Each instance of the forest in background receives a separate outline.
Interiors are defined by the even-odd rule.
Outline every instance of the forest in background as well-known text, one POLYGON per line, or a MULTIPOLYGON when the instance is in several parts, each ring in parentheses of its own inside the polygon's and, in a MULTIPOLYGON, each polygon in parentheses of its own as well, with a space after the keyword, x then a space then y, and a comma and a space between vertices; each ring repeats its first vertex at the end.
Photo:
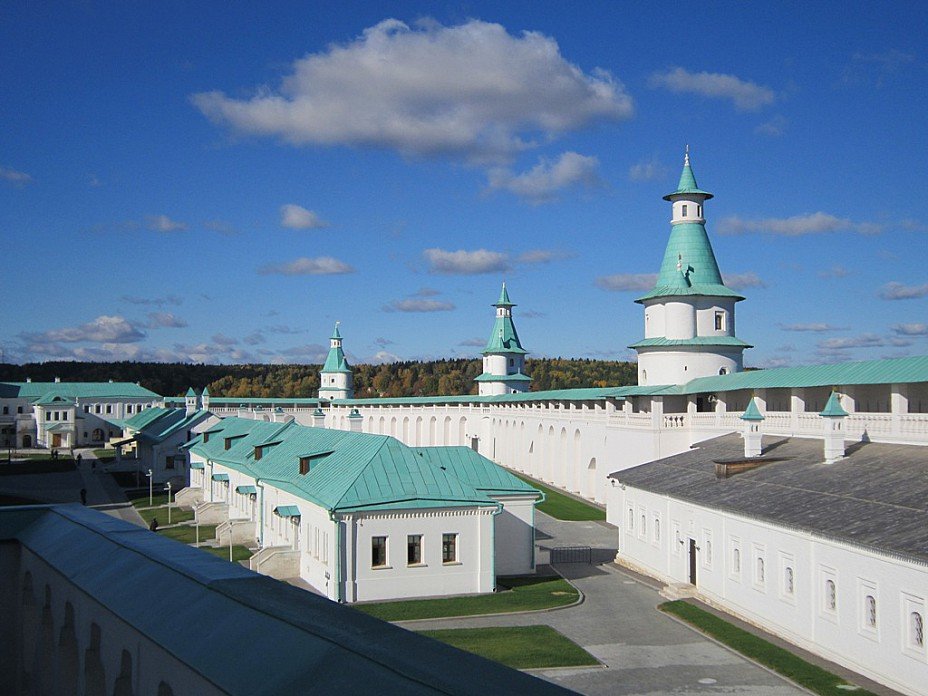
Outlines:
MULTIPOLYGON (((182 396, 190 386, 199 391, 208 386, 211 395, 219 397, 288 398, 318 396, 320 365, 276 365, 260 364, 224 365, 173 363, 117 362, 108 363, 59 361, 18 365, 0 364, 0 381, 22 381, 51 382, 57 377, 63 381, 134 382, 163 396, 182 396)), ((473 380, 481 371, 481 361, 477 359, 448 359, 422 362, 412 361, 372 365, 364 364, 353 366, 356 398, 477 394, 477 385, 473 380)), ((538 358, 526 360, 526 372, 533 378, 532 391, 588 387, 621 386, 635 384, 637 379, 636 363, 582 359, 538 358)))

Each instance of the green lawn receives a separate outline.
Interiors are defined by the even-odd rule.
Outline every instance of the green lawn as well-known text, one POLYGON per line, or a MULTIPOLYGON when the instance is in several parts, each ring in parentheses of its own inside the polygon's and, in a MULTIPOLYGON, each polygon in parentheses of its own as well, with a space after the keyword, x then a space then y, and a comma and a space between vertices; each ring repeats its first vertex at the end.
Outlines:
POLYGON ((594 665, 600 664, 595 658, 573 642, 549 626, 538 625, 534 626, 433 630, 421 632, 422 634, 461 649, 517 669, 526 669, 594 665))
POLYGON ((99 460, 103 461, 115 459, 115 450, 108 448, 100 448, 92 450, 93 455, 99 460))
MULTIPOLYGON (((164 528, 158 530, 158 533, 166 537, 189 544, 195 543, 196 539, 196 530, 194 525, 183 525, 178 527, 164 528)), ((215 533, 216 525, 200 525, 199 530, 199 538, 201 542, 215 537, 215 533)))
MULTIPOLYGON (((236 562, 249 559, 253 554, 247 547, 238 545, 233 545, 233 561, 236 562)), ((217 548, 200 546, 200 550, 206 551, 226 560, 229 560, 229 550, 228 546, 217 548)))
POLYGON ((531 577, 509 578, 498 581, 499 591, 491 594, 444 598, 356 604, 354 608, 387 621, 401 621, 434 618, 526 611, 544 609, 572 604, 579 599, 579 592, 560 577, 531 577))
POLYGON ((538 510, 556 519, 568 521, 583 521, 606 520, 605 510, 590 504, 583 502, 531 479, 515 474, 519 478, 544 493, 546 497, 545 502, 537 506, 538 510))
MULTIPOLYGON (((658 608, 662 611, 675 615, 726 645, 817 694, 832 696, 849 693, 839 685, 848 684, 842 678, 806 661, 789 651, 773 644, 685 601, 678 600, 661 604, 658 608)), ((860 696, 875 696, 871 692, 858 688, 853 693, 860 696)))
MULTIPOLYGON (((160 525, 168 524, 168 511, 166 507, 156 507, 152 508, 143 508, 137 510, 140 515, 146 522, 150 524, 153 518, 157 518, 160 525)), ((194 519, 194 514, 193 510, 179 508, 172 505, 170 519, 170 523, 188 522, 194 519)))
MULTIPOLYGON (((147 490, 143 491, 139 490, 131 493, 132 505, 138 509, 150 507, 149 502, 149 496, 147 490), (137 495, 140 497, 135 497, 137 495)), ((157 487, 152 499, 152 506, 162 506, 167 504, 167 493, 157 493, 157 487)))

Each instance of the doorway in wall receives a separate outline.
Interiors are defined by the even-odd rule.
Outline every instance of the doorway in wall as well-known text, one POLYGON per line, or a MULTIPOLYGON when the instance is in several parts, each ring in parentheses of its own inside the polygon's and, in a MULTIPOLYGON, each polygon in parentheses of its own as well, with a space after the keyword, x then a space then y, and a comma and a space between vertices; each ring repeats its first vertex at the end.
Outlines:
POLYGON ((477 437, 472 437, 471 440, 471 448, 474 452, 479 451, 479 438, 477 437))
POLYGON ((52 439, 52 446, 55 447, 60 447, 62 442, 62 439, 60 434, 54 433, 52 439))
POLYGON ((695 587, 697 583, 696 571, 697 573, 697 559, 696 555, 697 553, 696 540, 691 538, 690 537, 688 546, 689 550, 689 583, 695 587))

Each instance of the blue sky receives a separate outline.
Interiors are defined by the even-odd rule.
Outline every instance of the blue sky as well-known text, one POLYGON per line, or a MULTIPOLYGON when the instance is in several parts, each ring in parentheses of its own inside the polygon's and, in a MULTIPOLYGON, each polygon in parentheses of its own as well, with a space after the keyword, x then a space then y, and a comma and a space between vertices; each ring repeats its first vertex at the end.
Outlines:
POLYGON ((643 337, 642 308, 632 302, 658 269, 669 232, 669 205, 660 198, 675 187, 687 143, 700 186, 717 195, 706 207, 707 225, 723 275, 748 298, 738 306, 737 335, 754 345, 745 364, 771 366, 928 353, 928 219, 925 209, 928 6, 896 2, 876 12, 870 3, 703 3, 690 7, 636 3, 447 2, 394 3, 388 13, 366 2, 315 3, 123 2, 31 3, 14 1, 0 5, 0 227, 4 250, 0 342, 5 361, 68 359, 190 360, 200 362, 317 362, 338 319, 350 359, 358 361, 475 356, 487 338, 501 281, 507 280, 523 344, 533 355, 629 359, 627 345, 643 337))

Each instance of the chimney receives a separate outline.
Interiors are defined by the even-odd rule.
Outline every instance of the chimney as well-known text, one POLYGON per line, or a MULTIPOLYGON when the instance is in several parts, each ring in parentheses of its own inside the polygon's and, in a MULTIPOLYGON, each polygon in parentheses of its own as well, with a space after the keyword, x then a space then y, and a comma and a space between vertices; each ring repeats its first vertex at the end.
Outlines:
POLYGON ((27 383, 31 383, 32 381, 31 377, 27 377, 26 380, 27 383))
POLYGON ((348 417, 349 423, 349 431, 357 433, 363 432, 362 431, 363 418, 357 409, 352 409, 348 417))
POLYGON ((54 381, 56 383, 60 383, 61 381, 60 377, 55 376, 54 381))
POLYGON ((312 423, 312 427, 319 428, 325 428, 325 412, 321 408, 317 407, 313 412, 311 417, 312 423))
POLYGON ((823 411, 819 415, 823 418, 824 428, 824 458, 826 463, 833 463, 845 456, 845 439, 844 420, 849 414, 841 407, 840 398, 837 392, 833 390, 823 411))
POLYGON ((764 417, 760 412, 756 404, 756 399, 752 397, 746 410, 740 417, 743 422, 743 428, 742 432, 744 443, 744 456, 747 458, 753 458, 761 456, 762 452, 762 440, 761 427, 764 417))

